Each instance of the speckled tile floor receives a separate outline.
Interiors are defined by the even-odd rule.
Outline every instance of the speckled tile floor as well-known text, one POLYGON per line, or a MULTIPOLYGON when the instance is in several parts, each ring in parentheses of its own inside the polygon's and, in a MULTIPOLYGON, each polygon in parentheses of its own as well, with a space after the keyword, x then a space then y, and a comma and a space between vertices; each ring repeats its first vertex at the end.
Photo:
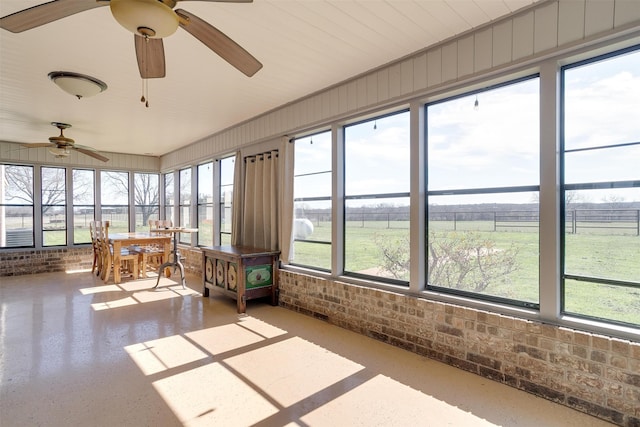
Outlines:
POLYGON ((106 285, 88 272, 76 272, 0 278, 0 427, 27 426, 333 426, 578 426, 582 427, 610 425, 602 421, 514 389, 450 367, 262 301, 249 301, 247 315, 237 315, 234 300, 221 296, 202 298, 199 277, 189 277, 187 291, 168 279, 162 279, 162 287, 154 291, 155 278, 106 285))

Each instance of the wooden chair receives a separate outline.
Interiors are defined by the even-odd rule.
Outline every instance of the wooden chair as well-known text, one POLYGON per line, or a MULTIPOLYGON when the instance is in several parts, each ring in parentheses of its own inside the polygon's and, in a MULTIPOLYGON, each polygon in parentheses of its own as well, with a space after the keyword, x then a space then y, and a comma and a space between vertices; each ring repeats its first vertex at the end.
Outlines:
POLYGON ((100 237, 103 256, 103 265, 102 278, 104 282, 108 282, 112 268, 120 268, 127 272, 131 273, 133 278, 137 279, 139 275, 139 255, 137 252, 129 250, 129 248, 122 248, 120 255, 120 265, 116 266, 113 265, 113 248, 109 243, 109 237, 108 232, 110 221, 104 221, 100 230, 100 237))
MULTIPOLYGON (((147 277, 147 271, 158 271, 159 266, 164 262, 164 247, 159 245, 151 245, 137 246, 131 249, 139 254, 140 273, 142 277, 147 277)), ((149 227, 149 231, 159 228, 161 225, 161 221, 155 220, 149 220, 148 223, 149 227)))
POLYGON ((101 276, 102 266, 103 262, 102 245, 100 240, 100 236, 102 225, 101 221, 91 221, 89 225, 91 238, 92 243, 93 255, 92 273, 96 272, 96 276, 101 276))

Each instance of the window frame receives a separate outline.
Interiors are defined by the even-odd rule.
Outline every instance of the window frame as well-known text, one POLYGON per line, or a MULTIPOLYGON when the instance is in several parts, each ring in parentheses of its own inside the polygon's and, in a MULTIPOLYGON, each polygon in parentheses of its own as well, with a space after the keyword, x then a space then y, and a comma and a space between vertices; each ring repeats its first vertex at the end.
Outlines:
POLYGON ((196 177, 197 191, 196 199, 197 225, 198 230, 196 246, 210 246, 214 244, 214 226, 215 220, 214 213, 215 187, 214 183, 215 167, 215 161, 208 161, 197 166, 197 179, 196 177), (203 187, 201 177, 203 174, 202 169, 206 166, 209 170, 209 179, 211 183, 210 193, 210 200, 208 201, 201 202, 201 188, 203 187), (211 212, 210 218, 212 223, 207 227, 210 231, 211 236, 209 241, 204 242, 204 238, 207 233, 201 221, 201 210, 204 209, 205 213, 204 218, 208 220, 207 211, 211 212))
MULTIPOLYGON (((540 176, 538 176, 538 184, 512 185, 497 187, 479 187, 430 189, 429 184, 428 173, 425 173, 425 236, 425 276, 424 281, 426 290, 441 293, 468 298, 472 300, 485 301, 493 303, 536 310, 540 310, 540 272, 538 266, 537 301, 529 301, 513 298, 435 285, 428 282, 429 272, 428 252, 429 254, 430 215, 432 210, 431 198, 439 196, 464 196, 509 194, 516 193, 538 193, 537 226, 538 230, 537 234, 538 248, 540 248, 540 204, 539 200, 541 191, 540 176)), ((428 107, 470 97, 475 95, 476 99, 474 108, 478 108, 478 95, 533 80, 538 80, 538 98, 540 102, 540 90, 541 78, 540 73, 536 72, 521 77, 505 80, 498 83, 486 86, 481 89, 464 92, 450 97, 446 97, 424 105, 425 127, 424 131, 425 149, 425 170, 429 170, 428 148, 429 144, 429 120, 428 107)), ((538 151, 538 169, 540 168, 542 152, 538 151)), ((538 128, 542 119, 539 115, 537 126, 538 128)), ((540 135, 538 139, 539 145, 540 135)))
MULTIPOLYGON (((625 288, 640 289, 640 280, 636 282, 632 281, 589 276, 590 275, 567 273, 567 192, 572 191, 607 189, 640 188, 640 180, 618 180, 566 183, 566 155, 579 152, 605 150, 636 146, 640 147, 640 140, 623 143, 615 143, 575 148, 566 148, 566 79, 566 72, 570 70, 623 56, 630 53, 640 54, 640 45, 634 45, 566 64, 561 66, 559 71, 560 85, 559 93, 560 103, 560 170, 559 174, 560 190, 560 223, 561 227, 560 240, 560 315, 625 327, 640 328, 640 324, 636 324, 609 318, 605 318, 584 313, 579 313, 567 309, 567 292, 566 281, 570 280, 595 285, 604 285, 625 288)), ((638 219, 638 234, 640 237, 640 213, 638 219)))
POLYGON ((91 244, 91 237, 89 234, 89 238, 87 241, 79 242, 76 241, 76 209, 86 208, 91 210, 91 215, 90 220, 95 220, 96 216, 96 169, 80 168, 76 167, 71 169, 71 182, 70 186, 72 197, 71 203, 72 207, 71 211, 73 217, 71 226, 72 230, 72 235, 71 237, 73 245, 84 245, 91 244), (76 194, 75 177, 76 172, 91 172, 91 187, 93 204, 76 203, 77 198, 76 194))
POLYGON ((104 201, 104 191, 108 174, 114 174, 121 175, 124 179, 118 180, 123 186, 126 181, 127 194, 126 197, 126 204, 107 203, 109 204, 101 203, 100 210, 100 217, 102 221, 110 220, 110 225, 109 232, 112 233, 120 232, 113 221, 113 213, 111 213, 109 219, 105 218, 106 215, 105 208, 111 208, 115 210, 127 210, 118 214, 126 218, 126 227, 120 227, 128 233, 131 229, 131 208, 132 208, 130 199, 131 193, 130 183, 131 181, 130 171, 104 169, 100 171, 100 189, 99 189, 101 201, 104 201))
MULTIPOLYGON (((294 170, 293 185, 293 201, 294 213, 293 218, 294 220, 292 234, 293 250, 295 250, 295 243, 300 242, 305 244, 323 246, 329 246, 329 261, 331 264, 332 256, 331 252, 332 240, 332 229, 329 234, 329 240, 308 239, 304 238, 297 238, 295 234, 296 222, 296 204, 302 202, 329 202, 328 212, 330 225, 333 226, 332 216, 333 204, 333 193, 331 183, 328 189, 328 196, 295 197, 296 189, 296 184, 299 178, 329 173, 331 179, 333 178, 332 161, 332 149, 329 156, 330 165, 328 170, 322 170, 306 173, 296 175, 294 170)), ((297 156, 298 150, 296 149, 298 144, 306 143, 313 144, 313 137, 315 136, 317 141, 319 136, 329 135, 329 144, 331 149, 334 145, 332 139, 332 133, 330 129, 325 129, 301 136, 291 138, 288 143, 294 144, 294 156, 297 156)), ((331 272, 331 266, 327 268, 302 262, 296 262, 294 257, 290 262, 291 265, 316 270, 323 272, 331 272)))
POLYGON ((343 168, 343 190, 341 204, 342 210, 341 214, 342 248, 341 254, 342 270, 342 274, 346 277, 351 277, 364 280, 373 280, 379 282, 397 285, 407 289, 410 285, 411 281, 358 272, 347 270, 347 233, 348 229, 347 225, 348 217, 347 205, 349 201, 368 199, 370 200, 381 199, 379 200, 407 199, 409 211, 409 227, 407 231, 409 240, 411 239, 410 231, 411 189, 411 176, 409 176, 409 189, 405 192, 369 193, 347 194, 347 129, 356 126, 373 123, 373 129, 377 131, 377 121, 387 118, 403 114, 407 114, 407 119, 408 139, 407 143, 408 159, 407 169, 410 170, 411 134, 411 112, 410 108, 404 107, 373 116, 350 122, 341 127, 341 136, 343 160, 341 167, 343 168))
MULTIPOLYGON (((69 193, 66 183, 67 168, 58 166, 42 166, 40 169, 40 193, 41 197, 40 210, 42 220, 40 229, 42 246, 46 248, 53 247, 61 247, 68 246, 68 241, 67 234, 68 226, 71 221, 67 214, 68 199, 69 193), (55 208, 62 209, 62 220, 54 220, 58 223, 62 223, 62 228, 54 227, 56 228, 46 227, 44 222, 46 210, 55 208), (48 183, 45 187, 45 170, 57 170, 62 176, 60 181, 56 175, 51 181, 53 185, 60 185, 62 182, 62 189, 56 188, 50 189, 48 183), (52 192, 50 191, 62 192, 62 203, 57 203, 57 199, 52 200, 54 203, 45 203, 45 191, 52 192), (46 244, 46 236, 55 232, 60 232, 64 239, 61 244, 46 244)), ((47 202, 52 201, 47 196, 47 202)))
POLYGON ((138 228, 137 218, 139 214, 137 209, 149 209, 147 220, 144 221, 145 214, 141 212, 143 220, 140 225, 142 230, 148 230, 149 226, 148 221, 152 219, 160 219, 160 177, 157 173, 133 171, 132 173, 133 177, 133 205, 134 221, 133 225, 134 231, 138 231, 137 226, 138 228), (138 182, 138 176, 147 176, 149 181, 148 188, 153 187, 154 184, 150 183, 154 176, 156 180, 155 187, 156 188, 155 201, 152 198, 147 201, 150 203, 144 204, 138 203, 141 192, 138 182))
POLYGON ((171 172, 162 173, 162 192, 161 205, 162 219, 170 221, 174 224, 175 218, 175 185, 176 181, 175 174, 172 170, 171 172), (166 202, 170 199, 171 203, 166 202), (167 197, 170 195, 172 197, 167 197))
MULTIPOLYGON (((36 165, 6 163, 0 163, 0 167, 4 168, 9 167, 19 167, 26 168, 31 170, 31 174, 30 178, 31 182, 31 191, 32 197, 31 204, 25 203, 16 204, 8 203, 4 203, 2 199, 0 199, 0 208, 4 209, 9 208, 26 208, 27 212, 31 207, 31 231, 30 235, 31 239, 31 244, 27 245, 6 246, 0 246, 0 250, 8 250, 28 248, 36 248, 36 219, 35 215, 36 209, 36 199, 39 190, 36 186, 36 165)), ((6 175, 6 168, 4 172, 6 175)))
POLYGON ((218 225, 218 239, 217 243, 221 245, 229 243, 230 244, 232 240, 231 236, 232 232, 233 214, 233 203, 235 187, 235 179, 237 163, 237 159, 235 154, 217 159, 216 164, 220 167, 217 174, 218 182, 217 188, 218 192, 218 208, 216 211, 216 221, 218 225), (223 179, 225 165, 228 161, 233 164, 233 170, 231 183, 226 183, 223 179), (230 219, 228 227, 229 231, 226 231, 227 227, 223 225, 223 219, 230 219), (231 197, 228 204, 225 197, 229 193, 231 197), (228 211, 229 215, 224 214, 228 211), (231 191, 227 191, 230 187, 231 191))
MULTIPOLYGON (((178 187, 180 190, 178 196, 178 216, 177 221, 179 221, 175 226, 190 228, 191 226, 194 202, 193 191, 192 191, 194 183, 193 176, 193 170, 192 166, 180 169, 178 172, 178 187), (189 198, 183 200, 183 190, 189 191, 189 198), (188 186, 186 186, 184 181, 186 176, 188 176, 188 186)), ((192 245, 192 233, 179 233, 178 243, 185 245, 192 245)))

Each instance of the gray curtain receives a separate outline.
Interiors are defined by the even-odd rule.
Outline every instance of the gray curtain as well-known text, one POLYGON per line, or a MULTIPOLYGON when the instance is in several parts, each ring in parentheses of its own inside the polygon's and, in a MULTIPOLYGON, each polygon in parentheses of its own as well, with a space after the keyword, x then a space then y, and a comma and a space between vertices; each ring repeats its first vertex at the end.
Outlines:
POLYGON ((243 204, 240 233, 240 240, 242 245, 274 250, 278 250, 278 150, 268 152, 244 158, 244 187, 243 204))
MULTIPOLYGON (((293 144, 288 143, 288 138, 282 138, 277 145, 280 148, 256 155, 244 156, 242 163, 236 162, 234 182, 232 233, 232 244, 281 251, 280 259, 287 264, 292 247, 293 204, 293 189, 294 159, 293 144)), ((236 160, 242 156, 238 152, 236 160)))

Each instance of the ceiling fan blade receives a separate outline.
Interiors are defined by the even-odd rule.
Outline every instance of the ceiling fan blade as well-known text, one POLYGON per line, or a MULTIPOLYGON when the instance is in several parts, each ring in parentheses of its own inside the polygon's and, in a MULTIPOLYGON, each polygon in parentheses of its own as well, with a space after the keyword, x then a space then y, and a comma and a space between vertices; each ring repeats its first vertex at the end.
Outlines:
POLYGON ((136 55, 140 74, 143 79, 154 78, 161 78, 165 77, 165 60, 163 43, 163 39, 145 38, 138 35, 134 35, 136 55))
POLYGON ((49 142, 50 143, 19 143, 19 145, 29 148, 33 148, 50 147, 55 147, 58 145, 57 144, 49 142))
POLYGON ((262 64, 243 48, 219 30, 198 17, 182 9, 178 9, 174 11, 181 17, 180 26, 224 59, 230 64, 242 72, 249 77, 253 76, 256 72, 262 68, 262 64))
POLYGON ((80 152, 84 154, 105 162, 109 161, 109 158, 106 157, 100 154, 94 149, 90 147, 79 145, 75 145, 71 147, 70 148, 80 152))
POLYGON ((60 19, 71 15, 98 7, 105 6, 109 2, 98 2, 94 0, 55 0, 49 2, 16 12, 10 15, 0 18, 0 27, 14 33, 22 32, 60 19))

